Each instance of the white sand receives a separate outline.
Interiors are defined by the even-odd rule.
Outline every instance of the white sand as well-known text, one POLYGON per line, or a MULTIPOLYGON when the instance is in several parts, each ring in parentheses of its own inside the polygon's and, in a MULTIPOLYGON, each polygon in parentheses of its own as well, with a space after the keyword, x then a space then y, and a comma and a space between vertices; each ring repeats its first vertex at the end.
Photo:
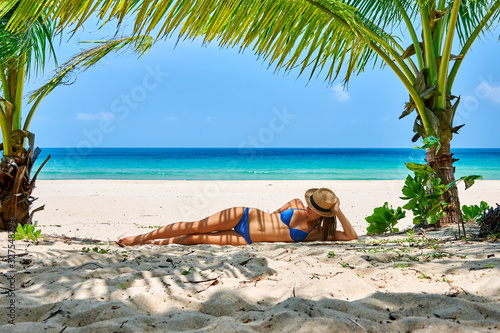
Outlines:
MULTIPOLYGON (((0 328, 1 332, 190 332, 231 332, 434 331, 498 331, 500 327, 500 243, 457 241, 453 235, 455 228, 429 231, 413 242, 395 243, 397 239, 408 238, 406 234, 367 238, 365 218, 386 201, 395 206, 402 205, 401 194, 402 181, 144 181, 39 181, 34 195, 39 197, 33 207, 46 204, 45 210, 34 215, 50 242, 29 246, 27 255, 16 258, 16 326, 9 325, 7 287, 8 266, 6 261, 0 261, 1 280, 0 328), (341 206, 360 236, 361 240, 343 243, 254 244, 241 247, 199 245, 195 246, 143 246, 123 249, 109 243, 121 236, 147 232, 151 227, 179 221, 196 220, 230 206, 252 206, 271 212, 292 198, 301 197, 307 188, 322 186, 332 188, 341 199, 341 206), (83 247, 97 247, 111 250, 105 254, 81 251, 83 247), (335 257, 328 258, 328 251, 334 251, 335 257), (105 242, 100 245, 92 244, 91 240, 105 242)), ((481 199, 492 205, 500 201, 500 181, 481 181, 465 192, 461 186, 461 204, 478 204, 481 199)), ((1 233, 0 255, 7 255, 7 233, 1 233)), ((27 243, 16 241, 16 253, 24 253, 27 243)), ((399 228, 411 225, 411 213, 407 216, 399 228)))

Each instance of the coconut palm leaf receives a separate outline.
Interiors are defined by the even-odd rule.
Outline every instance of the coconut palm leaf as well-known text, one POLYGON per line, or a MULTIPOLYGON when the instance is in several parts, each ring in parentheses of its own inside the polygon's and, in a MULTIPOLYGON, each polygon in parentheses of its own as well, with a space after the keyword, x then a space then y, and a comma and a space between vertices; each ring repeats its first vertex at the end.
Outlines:
MULTIPOLYGON (((381 0, 377 1, 357 0, 345 0, 344 2, 349 5, 356 8, 359 15, 361 15, 381 28, 389 32, 390 31, 397 29, 404 23, 404 18, 401 12, 395 4, 396 0, 381 0)), ((419 12, 418 2, 413 0, 399 0, 399 2, 407 15, 408 15, 410 19, 415 19, 419 12)))
MULTIPOLYGON (((170 13, 172 8, 178 8, 179 18, 187 14, 194 1, 135 0, 131 1, 113 0, 40 0, 35 2, 28 0, 21 0, 17 10, 18 14, 10 21, 10 27, 21 28, 24 23, 30 24, 45 12, 58 19, 60 28, 75 24, 75 29, 83 24, 93 13, 97 13, 102 20, 109 20, 116 18, 121 22, 127 14, 132 12, 136 15, 134 34, 148 34, 170 13), (32 18, 27 21, 28 17, 32 18)), ((419 5, 436 5, 446 11, 450 11, 453 1, 422 0, 418 1, 412 0, 345 0, 343 1, 286 1, 291 4, 290 8, 301 8, 307 2, 312 6, 344 3, 357 9, 356 14, 386 31, 398 27, 404 21, 396 4, 398 2, 412 21, 419 13, 419 5), (300 4, 294 7, 293 4, 300 4)), ((465 44, 468 38, 484 17, 489 8, 493 7, 497 1, 491 0, 461 0, 460 13, 457 24, 457 30, 461 45, 465 44)), ((12 8, 15 1, 5 1, 0 4, 0 16, 12 8)), ((492 24, 498 23, 498 12, 487 24, 485 29, 481 29, 484 34, 492 24)), ((258 3, 251 8, 266 8, 261 4, 272 1, 236 1, 241 3, 248 2, 258 3)), ((202 5, 198 3, 195 8, 206 10, 212 5, 202 5)), ((233 1, 221 1, 228 3, 236 3, 233 1)), ((202 1, 208 3, 214 1, 202 1)))
POLYGON ((135 11, 136 19, 135 31, 142 33, 150 33, 159 28, 158 37, 167 37, 178 30, 180 38, 192 39, 202 36, 205 44, 216 40, 221 47, 230 47, 239 46, 241 51, 249 48, 269 62, 274 64, 277 70, 282 69, 286 72, 298 67, 301 75, 306 68, 310 67, 310 77, 324 69, 327 71, 325 80, 330 81, 335 79, 345 66, 345 79, 346 83, 352 74, 362 72, 366 64, 375 58, 375 53, 369 46, 372 38, 377 38, 384 42, 393 51, 393 44, 383 32, 370 30, 352 7, 337 1, 286 1, 282 0, 274 1, 213 1, 188 0, 172 2, 150 1, 148 6, 136 7, 135 11))
POLYGON ((35 17, 44 11, 59 22, 59 29, 74 23, 75 29, 82 25, 91 12, 97 12, 102 21, 116 18, 121 22, 127 13, 135 16, 134 35, 157 33, 157 38, 164 38, 178 32, 180 38, 191 39, 204 36, 204 44, 216 40, 221 47, 233 47, 238 44, 241 50, 249 48, 280 69, 287 72, 296 67, 300 68, 300 74, 310 66, 310 76, 325 70, 326 80, 331 81, 345 68, 344 80, 348 81, 351 75, 363 71, 368 63, 377 64, 377 51, 384 52, 400 63, 406 75, 410 77, 415 76, 399 57, 398 53, 402 53, 402 48, 378 23, 387 23, 397 11, 392 10, 384 17, 384 9, 388 9, 388 2, 384 1, 385 6, 379 7, 376 22, 372 22, 370 18, 348 4, 338 0, 266 0, 237 0, 233 1, 219 0, 179 0, 175 1, 147 0, 140 1, 98 0, 77 1, 73 0, 42 0, 35 3, 25 0, 21 0, 14 16, 9 23, 9 27, 13 29, 20 26, 29 17, 35 17), (374 51, 369 45, 374 42, 380 45, 380 49, 374 51))
POLYGON ((50 55, 57 62, 52 40, 57 35, 55 30, 56 24, 42 16, 38 17, 33 23, 25 29, 14 32, 7 31, 7 26, 9 21, 12 17, 17 7, 15 6, 6 13, 6 15, 0 18, 0 64, 7 68, 14 61, 19 59, 22 55, 26 55, 26 63, 28 78, 30 74, 36 74, 42 71, 50 55))
POLYGON ((98 43, 99 45, 88 49, 76 55, 56 69, 54 77, 41 87, 30 94, 29 103, 33 103, 30 111, 26 119, 23 129, 27 131, 34 113, 40 101, 56 87, 61 84, 67 83, 71 77, 72 73, 78 71, 82 72, 90 68, 111 52, 117 52, 131 47, 135 53, 142 55, 148 51, 152 45, 152 38, 148 36, 135 36, 104 41, 84 42, 87 43, 98 43))
MULTIPOLYGON (((457 22, 457 34, 459 38, 461 46, 463 46, 476 28, 480 25, 483 18, 487 15, 489 10, 494 7, 498 0, 494 1, 490 0, 478 0, 474 1, 466 0, 461 0, 461 3, 459 15, 457 22)), ((490 31, 490 29, 498 24, 498 19, 500 12, 497 11, 487 23, 481 31, 481 35, 490 31)), ((449 4, 450 9, 452 4, 449 4)))

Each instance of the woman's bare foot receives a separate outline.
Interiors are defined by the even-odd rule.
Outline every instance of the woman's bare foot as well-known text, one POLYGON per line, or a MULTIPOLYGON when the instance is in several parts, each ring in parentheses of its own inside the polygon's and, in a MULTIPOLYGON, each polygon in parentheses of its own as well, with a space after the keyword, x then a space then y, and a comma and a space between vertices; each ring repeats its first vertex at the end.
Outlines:
POLYGON ((117 245, 122 247, 125 246, 131 246, 143 244, 147 241, 144 241, 143 239, 143 235, 137 235, 135 236, 129 236, 120 238, 116 243, 117 245))

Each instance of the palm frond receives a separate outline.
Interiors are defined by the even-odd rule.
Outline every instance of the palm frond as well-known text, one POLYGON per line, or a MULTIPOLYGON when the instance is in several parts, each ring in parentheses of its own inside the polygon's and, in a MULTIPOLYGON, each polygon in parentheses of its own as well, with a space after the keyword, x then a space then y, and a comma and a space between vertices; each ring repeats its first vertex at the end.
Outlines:
POLYGON ((56 57, 52 41, 56 35, 56 24, 47 19, 44 14, 30 25, 23 25, 27 29, 10 32, 7 28, 9 20, 14 16, 14 12, 19 7, 13 6, 6 15, 0 18, 0 63, 8 68, 8 63, 12 63, 20 59, 23 54, 26 54, 26 59, 27 75, 36 74, 42 72, 47 61, 47 50, 51 55, 56 62, 56 57))
POLYGON ((31 26, 27 31, 27 40, 26 45, 28 53, 27 56, 27 61, 28 75, 42 73, 49 59, 52 57, 57 66, 57 58, 53 43, 54 39, 58 34, 56 31, 56 24, 50 21, 39 18, 36 23, 31 26))
MULTIPOLYGON (((74 71, 78 71, 82 72, 94 65, 111 52, 117 52, 126 48, 132 48, 139 56, 147 52, 152 45, 152 38, 148 36, 136 36, 104 41, 87 42, 90 43, 98 43, 99 45, 88 49, 74 56, 70 60, 58 67, 55 71, 55 76, 44 85, 30 94, 29 102, 38 101, 52 91, 57 86, 64 83, 74 71)), ((27 119, 31 119, 31 111, 27 118, 27 119)))
MULTIPOLYGON (((487 15, 489 10, 497 1, 485 0, 461 0, 461 4, 457 24, 457 34, 459 38, 461 46, 465 45, 465 44, 477 26, 479 26, 483 18, 487 15)), ((498 10, 491 18, 486 26, 482 30, 481 34, 483 35, 499 23, 498 20, 500 13, 498 10)), ((448 4, 448 9, 451 10, 452 2, 448 4)))
MULTIPOLYGON (((357 9, 357 13, 373 24, 388 32, 398 28, 404 23, 404 19, 393 0, 344 0, 345 3, 357 9)), ((401 0, 400 2, 405 11, 410 19, 414 19, 418 15, 419 9, 418 2, 414 0, 401 0)))
MULTIPOLYGON (((343 70, 344 81, 348 81, 351 75, 361 72, 367 64, 371 63, 375 66, 378 62, 376 53, 369 47, 374 37, 387 44, 380 48, 388 53, 401 48, 391 36, 384 31, 384 26, 392 16, 375 15, 376 21, 371 21, 370 15, 366 15, 340 0, 177 0, 170 1, 156 0, 129 1, 115 0, 39 0, 35 4, 28 0, 21 0, 16 15, 9 23, 9 28, 14 29, 22 24, 23 20, 33 21, 36 16, 45 12, 53 20, 57 20, 59 29, 72 25, 76 30, 93 11, 104 21, 116 19, 120 22, 127 15, 135 16, 133 35, 150 35, 157 32, 157 38, 165 38, 179 32, 179 38, 193 39, 202 36, 205 44, 216 40, 221 47, 230 47, 239 46, 241 50, 249 48, 280 70, 287 72, 294 68, 299 68, 302 74, 306 68, 310 68, 310 76, 326 71, 326 80, 332 82, 343 70)), ((384 0, 384 7, 380 7, 380 13, 388 7, 388 2, 384 0)), ((397 10, 390 10, 391 15, 396 15, 397 10)))

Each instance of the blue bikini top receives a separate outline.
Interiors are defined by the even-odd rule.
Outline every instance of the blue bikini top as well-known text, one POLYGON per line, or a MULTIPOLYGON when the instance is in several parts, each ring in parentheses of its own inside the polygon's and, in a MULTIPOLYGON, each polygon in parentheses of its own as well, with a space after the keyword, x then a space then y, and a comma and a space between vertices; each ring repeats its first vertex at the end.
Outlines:
MULTIPOLYGON (((290 222, 293 215, 295 209, 290 209, 283 211, 280 215, 281 221, 290 228, 290 236, 294 242, 300 242, 304 240, 312 231, 312 230, 308 233, 305 232, 301 230, 293 228, 290 227, 290 222)), ((298 209, 301 210, 306 210, 304 209, 298 209)))

